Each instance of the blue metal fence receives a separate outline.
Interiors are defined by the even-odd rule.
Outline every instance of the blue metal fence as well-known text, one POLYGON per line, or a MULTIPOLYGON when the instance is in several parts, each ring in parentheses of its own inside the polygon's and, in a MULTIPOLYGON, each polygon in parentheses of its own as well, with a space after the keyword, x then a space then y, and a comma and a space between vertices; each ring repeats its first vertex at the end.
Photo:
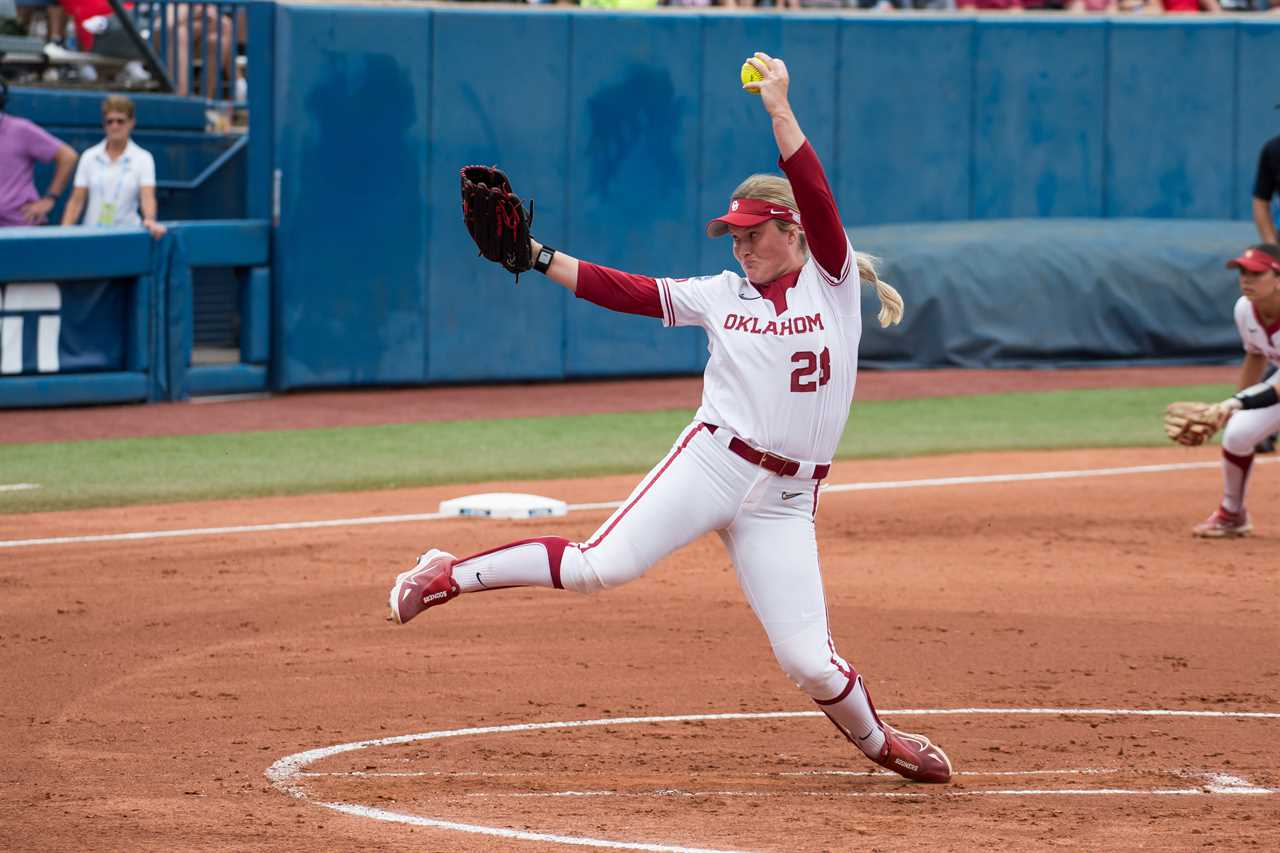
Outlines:
POLYGON ((153 0, 136 6, 132 14, 136 26, 168 73, 177 95, 202 97, 207 101, 236 108, 247 107, 247 50, 251 37, 251 22, 247 2, 193 2, 189 0, 153 0))

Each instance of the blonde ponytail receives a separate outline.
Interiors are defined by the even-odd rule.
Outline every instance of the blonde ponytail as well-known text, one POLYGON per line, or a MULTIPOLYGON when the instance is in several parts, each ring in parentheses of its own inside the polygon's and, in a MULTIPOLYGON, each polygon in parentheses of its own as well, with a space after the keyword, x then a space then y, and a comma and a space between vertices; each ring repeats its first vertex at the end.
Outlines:
POLYGON ((904 303, 902 297, 894 287, 879 278, 875 265, 878 259, 871 255, 855 252, 855 258, 860 280, 873 285, 881 305, 878 315, 878 321, 882 327, 898 324, 902 319, 904 312, 904 303))

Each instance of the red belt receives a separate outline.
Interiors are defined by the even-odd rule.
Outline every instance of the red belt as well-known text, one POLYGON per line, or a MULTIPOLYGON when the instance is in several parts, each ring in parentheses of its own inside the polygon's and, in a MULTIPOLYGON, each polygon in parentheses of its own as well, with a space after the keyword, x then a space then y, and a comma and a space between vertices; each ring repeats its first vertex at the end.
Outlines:
MULTIPOLYGON (((802 469, 810 466, 766 451, 758 450, 736 436, 733 436, 727 446, 730 450, 751 464, 782 476, 794 476, 802 469)), ((821 480, 828 476, 830 464, 814 465, 812 479, 821 480)), ((716 425, 704 422, 704 426, 713 434, 720 428, 716 425)))

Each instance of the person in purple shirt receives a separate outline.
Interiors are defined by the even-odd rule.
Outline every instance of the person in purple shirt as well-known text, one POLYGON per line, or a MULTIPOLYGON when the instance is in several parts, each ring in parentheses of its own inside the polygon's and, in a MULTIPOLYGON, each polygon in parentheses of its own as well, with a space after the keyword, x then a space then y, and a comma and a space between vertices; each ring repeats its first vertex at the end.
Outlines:
POLYGON ((44 224, 57 199, 66 188, 78 160, 74 149, 28 120, 7 114, 4 110, 8 92, 7 84, 0 80, 0 227, 36 225, 44 224), (34 165, 38 162, 55 162, 55 174, 43 196, 37 192, 33 178, 34 165))

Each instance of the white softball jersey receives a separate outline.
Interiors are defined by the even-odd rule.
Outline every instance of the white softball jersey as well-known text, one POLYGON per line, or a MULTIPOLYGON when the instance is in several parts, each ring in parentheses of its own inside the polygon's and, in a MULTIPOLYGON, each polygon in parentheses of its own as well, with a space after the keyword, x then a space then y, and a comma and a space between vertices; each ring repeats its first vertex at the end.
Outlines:
MULTIPOLYGON (((1244 349, 1247 353, 1262 355, 1272 364, 1280 369, 1280 321, 1268 326, 1261 321, 1252 303, 1242 295, 1237 301, 1234 308, 1234 318, 1244 349)), ((1280 372, 1275 375, 1280 378, 1280 372)))
MULTIPOLYGON (((794 287, 786 291, 786 310, 781 312, 742 276, 727 270, 717 275, 685 279, 657 279, 665 326, 701 326, 708 335, 709 362, 705 370, 702 402, 694 419, 727 428, 753 446, 801 462, 828 464, 834 455, 848 417, 854 391, 862 324, 859 285, 855 266, 847 259, 842 279, 831 279, 811 257, 803 266, 794 287)), ((845 258, 854 258, 851 246, 845 258)))
MULTIPOLYGON (((1257 444, 1280 428, 1280 404, 1263 408, 1240 411, 1234 414, 1226 424, 1222 437, 1222 448, 1239 459, 1251 458, 1257 444)), ((1245 353, 1261 355, 1280 369, 1280 321, 1268 326, 1261 321, 1252 303, 1242 295, 1236 302, 1233 314, 1245 353)), ((1280 385, 1280 370, 1264 381, 1273 385, 1280 385)), ((1235 503, 1243 505, 1243 482, 1237 485, 1238 492, 1235 503)), ((1229 466, 1224 465, 1224 473, 1230 475, 1229 466)), ((1230 500, 1224 496, 1224 506, 1230 500)))

